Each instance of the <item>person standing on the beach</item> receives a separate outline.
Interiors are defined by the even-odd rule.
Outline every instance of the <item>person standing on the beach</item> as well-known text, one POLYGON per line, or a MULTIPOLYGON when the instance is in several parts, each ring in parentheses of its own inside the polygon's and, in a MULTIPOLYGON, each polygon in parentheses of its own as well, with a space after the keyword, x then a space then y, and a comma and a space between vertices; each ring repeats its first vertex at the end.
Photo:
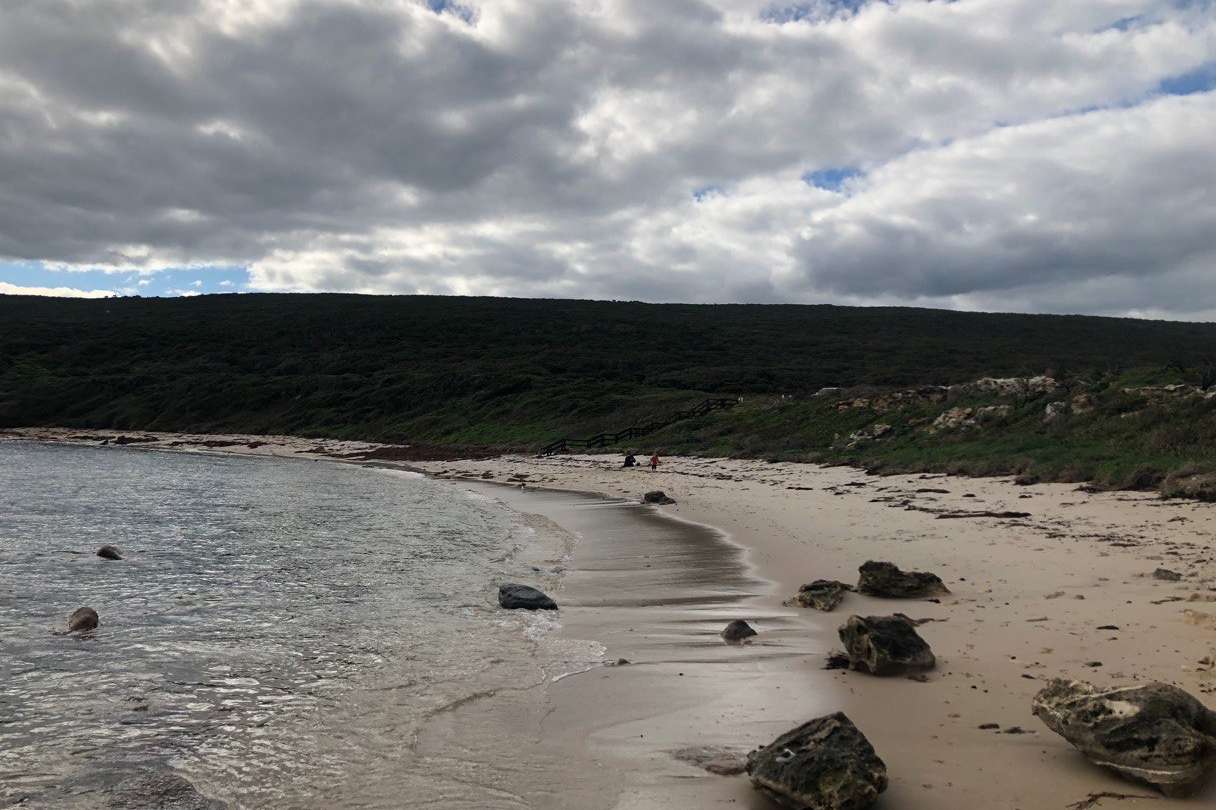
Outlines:
POLYGON ((656 471, 659 464, 659 457, 657 453, 655 453, 651 456, 649 464, 652 471, 656 471))

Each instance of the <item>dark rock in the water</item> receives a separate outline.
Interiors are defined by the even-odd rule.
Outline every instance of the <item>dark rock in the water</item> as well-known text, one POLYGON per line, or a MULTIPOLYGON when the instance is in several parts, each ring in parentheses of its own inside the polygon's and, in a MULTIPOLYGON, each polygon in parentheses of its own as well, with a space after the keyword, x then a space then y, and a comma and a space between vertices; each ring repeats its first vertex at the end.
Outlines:
POLYGON ((826 657, 823 669, 827 670, 846 669, 850 668, 850 659, 847 653, 840 651, 830 651, 826 657))
POLYGON ((831 611, 840 604, 846 592, 851 591, 852 587, 844 583, 826 580, 816 580, 802 586, 796 595, 786 602, 790 605, 811 608, 823 611, 831 611))
POLYGON ((935 657, 929 646, 917 633, 912 624, 902 617, 890 616, 883 617, 873 616, 869 617, 851 616, 846 623, 839 628, 839 635, 844 645, 853 669, 881 676, 898 674, 931 669, 935 666, 935 657))
POLYGON ((746 769, 754 785, 788 807, 812 810, 863 810, 872 806, 887 786, 886 767, 866 738, 843 713, 837 713, 812 720, 780 736, 770 744, 748 754, 746 769))
POLYGON ((485 480, 489 480, 494 478, 493 472, 489 471, 484 471, 480 477, 485 480))
POLYGON ((99 624, 99 618, 97 613, 94 609, 87 607, 81 607, 74 611, 70 616, 67 624, 68 628, 68 632, 86 632, 97 628, 99 624))
POLYGON ((104 545, 96 551, 96 556, 110 560, 119 560, 123 559, 118 548, 112 545, 104 545))
POLYGON ((751 637, 758 635, 756 631, 744 620, 734 620, 727 625, 725 629, 721 632, 721 636, 725 641, 733 643, 741 642, 751 637))
POLYGON ((677 503, 676 501, 668 496, 662 491, 652 491, 647 493, 643 497, 643 502, 648 504, 669 505, 677 503))
POLYGON ((857 590, 867 595, 892 598, 912 598, 946 594, 950 592, 940 578, 929 572, 904 572, 891 562, 866 561, 860 568, 860 577, 857 590))
POLYGON ((1168 569, 1159 567, 1154 571, 1152 575, 1154 579, 1165 581, 1179 581, 1183 578, 1182 574, 1168 569))
POLYGON ((1171 685, 1156 683, 1118 688, 1102 689, 1085 682, 1055 679, 1033 699, 1033 713, 1095 763, 1112 770, 1127 778, 1155 786, 1168 796, 1185 796, 1197 789, 1216 760, 1216 713, 1186 692, 1171 685))
POLYGON ((123 781, 113 788, 107 805, 115 810, 192 810, 224 810, 228 806, 220 801, 206 798, 186 779, 171 771, 146 771, 123 781))
POLYGON ((499 591, 499 603, 501 607, 509 609, 548 610, 556 610, 558 607, 555 601, 541 591, 526 585, 508 583, 500 586, 499 591))

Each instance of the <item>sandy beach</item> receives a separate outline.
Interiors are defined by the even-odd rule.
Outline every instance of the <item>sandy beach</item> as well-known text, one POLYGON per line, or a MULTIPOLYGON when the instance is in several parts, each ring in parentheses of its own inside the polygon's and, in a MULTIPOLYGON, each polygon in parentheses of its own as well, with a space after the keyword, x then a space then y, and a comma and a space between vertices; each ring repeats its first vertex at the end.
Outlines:
MULTIPOLYGON (((1010 480, 913 476, 871 477, 858 470, 740 460, 665 458, 658 472, 620 468, 616 456, 567 456, 417 465, 442 476, 504 479, 534 487, 597 492, 630 499, 660 488, 678 502, 662 512, 720 528, 747 550, 747 560, 771 586, 745 609, 764 643, 775 630, 776 643, 791 644, 792 655, 738 663, 716 661, 687 663, 677 685, 667 665, 652 671, 642 684, 618 686, 628 702, 656 691, 680 695, 689 677, 718 682, 713 700, 620 723, 606 716, 604 683, 637 676, 622 667, 597 683, 554 690, 558 706, 584 705, 592 750, 646 763, 647 783, 627 785, 620 807, 770 806, 740 777, 718 777, 672 760, 669 751, 694 743, 746 750, 818 714, 843 709, 864 731, 887 764, 892 783, 879 805, 891 808, 1066 808, 1102 792, 1145 796, 1118 800, 1119 807, 1183 807, 1216 799, 1216 784, 1191 800, 1168 800, 1098 769, 1030 714, 1031 697, 1053 676, 1106 684, 1158 680, 1178 685, 1210 703, 1216 691, 1216 568, 1209 548, 1216 510, 1208 505, 1128 492, 1090 494, 1072 485, 1015 486, 1010 480), (848 616, 898 612, 933 620, 920 630, 939 658, 927 682, 822 669, 824 651, 839 646, 834 629, 848 616), (878 600, 853 593, 831 614, 781 606, 803 583, 820 577, 855 581, 858 566, 870 558, 940 574, 953 593, 937 602, 878 600), (1028 512, 1027 518, 938 517, 945 512, 1028 512), (1177 583, 1155 579, 1157 567, 1183 574, 1177 583)), ((630 642, 611 632, 608 655, 630 657, 630 642)))
MULTIPOLYGON (((582 539, 555 596, 562 605, 562 633, 603 643, 607 662, 625 658, 629 665, 596 667, 553 683, 546 715, 526 718, 533 745, 569 754, 568 790, 529 799, 529 806, 641 808, 772 807, 743 776, 718 776, 686 761, 689 747, 742 753, 813 717, 841 709, 858 725, 887 764, 891 784, 878 806, 903 810, 958 808, 1200 807, 1216 798, 1216 782, 1190 800, 1170 800, 1095 767, 1030 713, 1031 698, 1050 677, 1077 678, 1104 685, 1157 680, 1178 685, 1212 705, 1216 694, 1216 563, 1209 548, 1216 512, 1211 505, 1128 492, 1089 493, 1073 485, 1016 486, 1011 480, 915 476, 873 477, 854 469, 730 459, 664 458, 658 471, 620 468, 617 456, 510 457, 471 461, 411 462, 409 466, 495 495, 512 508, 561 522, 572 502, 545 492, 597 493, 629 503, 658 488, 676 500, 672 506, 632 508, 702 525, 702 544, 716 544, 712 554, 685 544, 681 556, 657 561, 626 535, 582 539), (825 653, 840 646, 835 630, 848 616, 898 613, 929 621, 918 629, 937 655, 938 667, 923 681, 823 669, 825 653), (869 559, 939 574, 952 592, 938 601, 873 599, 851 592, 832 614, 782 605, 803 583, 819 578, 856 582, 857 568, 869 559), (716 632, 733 618, 747 619, 760 632, 752 645, 723 645, 716 632), (708 564, 710 577, 636 577, 653 566, 691 571, 708 564), (665 581, 690 598, 665 604, 659 591, 665 581), (620 594, 633 581, 641 583, 636 608, 620 594), (1158 567, 1181 574, 1176 582, 1153 576, 1158 567), (981 512, 1027 513, 1025 517, 982 517, 981 512)), ((231 445, 194 448, 191 438, 160 434, 153 447, 355 460, 373 445, 267 437, 208 437, 231 445)), ((60 441, 87 431, 30 432, 24 437, 60 441)), ((451 721, 477 722, 479 707, 451 721)))

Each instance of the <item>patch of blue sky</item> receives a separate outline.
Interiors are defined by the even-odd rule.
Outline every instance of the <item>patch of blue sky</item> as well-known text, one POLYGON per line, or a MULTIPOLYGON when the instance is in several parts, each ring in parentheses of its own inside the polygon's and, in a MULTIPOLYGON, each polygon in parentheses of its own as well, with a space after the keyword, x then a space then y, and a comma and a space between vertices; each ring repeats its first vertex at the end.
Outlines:
POLYGON ((768 23, 781 24, 829 19, 844 14, 853 14, 871 2, 888 2, 888 0, 811 0, 810 2, 790 3, 775 3, 760 11, 760 18, 768 23))
POLYGON ((1206 63, 1191 71, 1164 79, 1158 84, 1158 92, 1167 95, 1187 95, 1208 92, 1216 88, 1216 59, 1206 63))
POLYGON ((697 202, 701 202, 714 197, 720 196, 724 196, 725 192, 721 186, 711 184, 692 190, 692 198, 697 202))
POLYGON ((1110 30, 1125 32, 1136 28, 1150 20, 1149 16, 1144 14, 1139 14, 1118 19, 1099 29, 1099 32, 1110 30))
POLYGON ((833 167, 831 168, 809 171, 802 175, 802 180, 809 185, 822 189, 834 192, 840 192, 849 180, 860 176, 864 173, 856 167, 833 167))
POLYGON ((437 14, 449 13, 470 24, 474 23, 476 16, 476 10, 471 6, 449 0, 426 0, 426 4, 431 11, 437 14))
POLYGON ((152 273, 122 272, 107 272, 101 269, 67 270, 48 267, 42 262, 0 261, 0 280, 19 288, 67 288, 79 290, 106 290, 118 295, 159 296, 163 297, 184 296, 212 293, 240 292, 248 289, 249 273, 246 268, 218 266, 206 267, 170 268, 152 273))

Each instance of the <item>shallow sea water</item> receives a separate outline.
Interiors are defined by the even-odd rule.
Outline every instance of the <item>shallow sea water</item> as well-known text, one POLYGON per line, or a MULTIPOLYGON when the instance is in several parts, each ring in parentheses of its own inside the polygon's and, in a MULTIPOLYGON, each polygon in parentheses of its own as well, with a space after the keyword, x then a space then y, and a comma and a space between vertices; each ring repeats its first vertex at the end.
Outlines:
POLYGON ((159 797, 140 780, 170 773, 185 777, 204 794, 234 807, 519 806, 461 753, 478 730, 459 730, 440 756, 416 756, 418 735, 435 718, 505 688, 524 692, 599 662, 604 650, 593 642, 560 639, 552 614, 503 613, 495 604, 495 583, 520 579, 552 588, 574 539, 545 521, 523 518, 486 496, 406 473, 328 463, 9 442, 0 444, 0 807, 203 806, 170 791, 159 797), (99 630, 83 638, 60 634, 71 611, 84 604, 100 613, 99 630), (122 549, 123 561, 101 560, 94 551, 107 542, 122 549))

